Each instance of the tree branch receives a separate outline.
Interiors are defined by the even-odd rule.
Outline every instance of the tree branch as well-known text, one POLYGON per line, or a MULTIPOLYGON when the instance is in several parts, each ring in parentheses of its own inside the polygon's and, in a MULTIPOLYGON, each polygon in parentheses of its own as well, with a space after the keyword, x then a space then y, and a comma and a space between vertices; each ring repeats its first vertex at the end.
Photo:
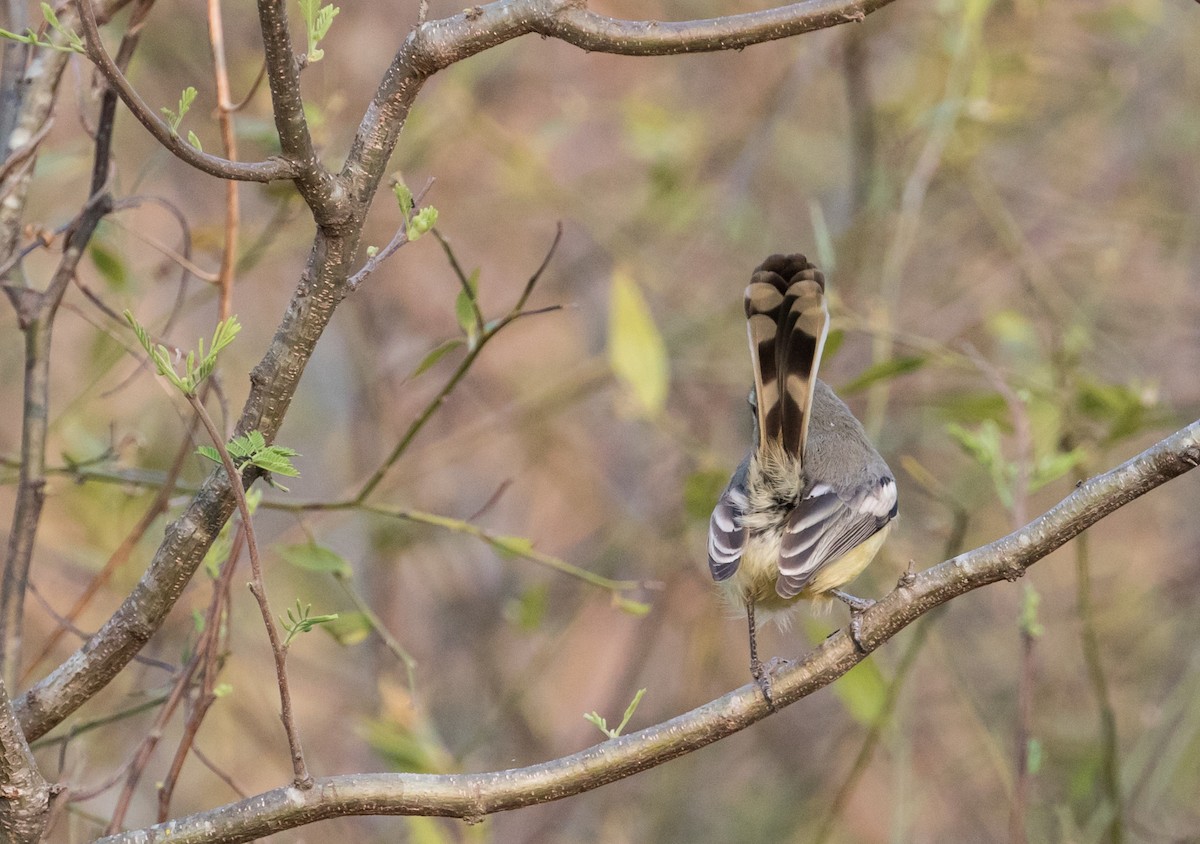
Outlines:
MULTIPOLYGON (((402 815, 447 816, 476 820, 484 815, 572 796, 656 766, 738 732, 772 713, 755 684, 748 684, 718 699, 663 723, 556 760, 524 768, 477 774, 429 775, 399 773, 349 775, 317 779, 311 790, 282 787, 255 797, 151 827, 101 839, 109 844, 164 841, 180 844, 207 842, 242 842, 323 819, 352 815, 402 815)), ((1050 511, 1009 536, 909 577, 862 616, 861 640, 868 653, 933 608, 988 583, 1019 578, 1025 570, 1099 520, 1156 487, 1200 465, 1200 423, 1194 422, 1113 470, 1084 483, 1050 511)), ((800 660, 778 671, 771 682, 775 707, 791 704, 836 680, 865 657, 843 629, 800 660)))
POLYGON ((197 150, 187 143, 162 120, 158 116, 134 89, 103 46, 90 0, 75 0, 90 60, 96 65, 132 113, 165 148, 186 163, 204 172, 221 178, 260 182, 294 178, 301 172, 301 164, 282 158, 273 158, 263 162, 251 163, 235 162, 197 150))

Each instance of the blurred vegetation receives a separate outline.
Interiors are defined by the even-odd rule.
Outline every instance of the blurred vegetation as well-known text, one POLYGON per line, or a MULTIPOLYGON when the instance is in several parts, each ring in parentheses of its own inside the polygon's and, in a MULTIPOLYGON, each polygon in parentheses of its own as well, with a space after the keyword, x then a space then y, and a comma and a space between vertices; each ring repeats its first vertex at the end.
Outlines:
MULTIPOLYGON (((267 489, 256 518, 274 602, 340 618, 291 643, 290 666, 300 728, 314 772, 491 770, 535 763, 597 742, 590 711, 616 720, 643 687, 628 733, 748 682, 743 621, 720 604, 703 567, 707 512, 749 441, 749 368, 740 298, 751 268, 772 251, 806 251, 829 271, 836 331, 824 375, 852 404, 899 475, 902 521, 855 593, 879 596, 904 572, 998 537, 1061 498, 1078 479, 1110 467, 1200 411, 1200 6, 1165 0, 945 0, 895 3, 864 22, 729 54, 643 59, 587 54, 548 39, 513 41, 435 76, 414 109, 392 165, 412 188, 437 178, 429 197, 471 293, 432 236, 407 246, 346 301, 318 350, 279 440, 299 452, 289 494, 267 489), (528 305, 563 309, 510 323, 487 347, 361 507, 288 511, 277 505, 351 500, 456 371, 488 319, 507 313, 546 254, 560 220, 563 240, 528 305)), ((898 638, 833 687, 706 751, 574 799, 492 817, 475 826, 429 819, 344 820, 283 836, 421 842, 1005 841, 1012 793, 1022 626, 1035 625, 1027 830, 1030 842, 1200 841, 1200 520, 1200 478, 1188 476, 1113 516, 1016 583, 969 594, 898 638)), ((142 368, 130 334, 72 291, 55 331, 50 455, 56 466, 35 560, 26 642, 32 658, 65 612, 147 507, 182 434, 181 404, 142 368)), ((250 794, 291 778, 261 622, 237 574, 222 693, 195 741, 202 753, 250 794)), ((246 186, 234 307, 244 329, 218 365, 222 391, 235 411, 303 262, 312 231, 290 187, 246 186)), ((345 3, 303 80, 321 153, 336 166, 381 71, 415 19, 415 2, 395 11, 345 3)), ((180 294, 175 266, 142 239, 179 246, 178 225, 151 205, 102 223, 80 278, 111 306, 158 328, 180 294)), ((56 732, 39 754, 47 772, 90 788, 115 771, 155 717, 146 707, 171 681, 160 667, 137 664, 56 732)), ((199 90, 183 124, 208 149, 220 149, 201 10, 178 7, 147 28, 130 76, 149 103, 174 103, 189 84, 199 90)), ((213 267, 220 252, 223 185, 178 163, 122 112, 116 136, 117 192, 162 195, 187 212, 197 265, 213 267)), ((30 224, 53 229, 78 211, 91 151, 65 98, 35 175, 30 224)), ((10 512, 19 440, 21 350, 12 309, 0 310, 1 509, 10 512)), ((168 664, 186 659, 213 586, 199 575, 146 654, 168 664)), ((228 4, 228 46, 235 93, 250 90, 259 64, 253 7, 228 4)), ((127 592, 162 535, 156 525, 76 623, 94 630, 127 592)), ((592 5, 613 16, 668 19, 745 11, 744 4, 612 1, 592 5)), ((185 349, 213 331, 216 292, 193 282, 171 339, 185 349)), ((228 784, 192 760, 175 791, 176 813, 234 799, 228 784)), ((795 656, 845 621, 839 614, 759 637, 766 655, 795 656)), ((116 797, 110 790, 70 808, 53 833, 61 841, 90 840, 116 797)), ((245 159, 270 153, 270 105, 261 89, 236 120, 245 159)), ((126 822, 149 823, 170 750, 154 760, 126 822)), ((395 202, 377 201, 366 242, 382 248, 402 221, 395 202)), ((40 677, 78 643, 67 635, 27 675, 40 677)), ((180 483, 194 487, 209 467, 193 458, 180 483)), ((29 274, 52 266, 53 257, 32 254, 29 274)), ((459 9, 433 1, 431 18, 459 9)))

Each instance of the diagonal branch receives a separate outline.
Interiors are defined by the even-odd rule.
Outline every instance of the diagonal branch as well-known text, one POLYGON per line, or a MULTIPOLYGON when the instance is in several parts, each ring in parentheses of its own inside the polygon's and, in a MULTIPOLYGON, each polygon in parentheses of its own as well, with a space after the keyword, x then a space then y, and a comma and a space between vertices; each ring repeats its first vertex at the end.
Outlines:
MULTIPOLYGON (((740 731, 772 713, 754 683, 668 721, 549 762, 520 769, 474 774, 430 775, 400 773, 347 775, 318 779, 309 791, 286 786, 242 801, 101 840, 109 844, 164 841, 183 844, 215 841, 241 842, 327 818, 352 815, 402 815, 447 816, 478 820, 484 815, 573 796, 664 763, 740 731)), ((901 580, 901 584, 862 616, 861 640, 869 653, 933 608, 983 585, 1020 577, 1026 569, 1099 520, 1156 487, 1200 465, 1200 423, 1194 422, 1113 470, 1084 483, 1050 511, 1006 537, 901 580)), ((831 637, 804 658, 780 670, 771 682, 775 707, 791 704, 836 680, 865 657, 844 630, 831 637)))

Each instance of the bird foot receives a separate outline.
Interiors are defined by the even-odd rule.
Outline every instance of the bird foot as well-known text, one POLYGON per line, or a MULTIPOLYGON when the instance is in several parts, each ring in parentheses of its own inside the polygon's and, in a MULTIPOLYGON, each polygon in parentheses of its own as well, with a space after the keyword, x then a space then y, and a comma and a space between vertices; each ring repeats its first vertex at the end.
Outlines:
POLYGON ((772 712, 777 712, 778 710, 772 696, 770 675, 775 666, 776 661, 772 658, 770 667, 765 666, 756 658, 751 661, 751 673, 768 706, 772 712))
POLYGON ((829 594, 847 604, 851 614, 848 632, 855 646, 861 653, 866 654, 868 650, 863 643, 861 626, 863 614, 875 605, 876 601, 854 596, 840 590, 831 590, 829 594))

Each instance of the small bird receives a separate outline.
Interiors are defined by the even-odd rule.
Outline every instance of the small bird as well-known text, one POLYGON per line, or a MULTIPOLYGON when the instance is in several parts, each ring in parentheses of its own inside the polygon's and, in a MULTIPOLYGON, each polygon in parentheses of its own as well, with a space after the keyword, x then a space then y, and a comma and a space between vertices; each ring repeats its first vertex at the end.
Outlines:
POLYGON ((874 558, 885 539, 898 512, 895 477, 849 409, 817 375, 829 322, 823 274, 802 255, 771 255, 754 272, 744 298, 755 384, 749 399, 755 416, 754 444, 718 500, 710 521, 708 551, 710 572, 732 605, 745 607, 748 621, 751 673, 770 704, 770 686, 757 655, 755 611, 758 607, 779 620, 796 607, 801 598, 827 603, 831 596, 851 607, 851 634, 859 648, 858 623, 862 612, 875 602, 844 593, 840 588, 858 576, 874 558))

